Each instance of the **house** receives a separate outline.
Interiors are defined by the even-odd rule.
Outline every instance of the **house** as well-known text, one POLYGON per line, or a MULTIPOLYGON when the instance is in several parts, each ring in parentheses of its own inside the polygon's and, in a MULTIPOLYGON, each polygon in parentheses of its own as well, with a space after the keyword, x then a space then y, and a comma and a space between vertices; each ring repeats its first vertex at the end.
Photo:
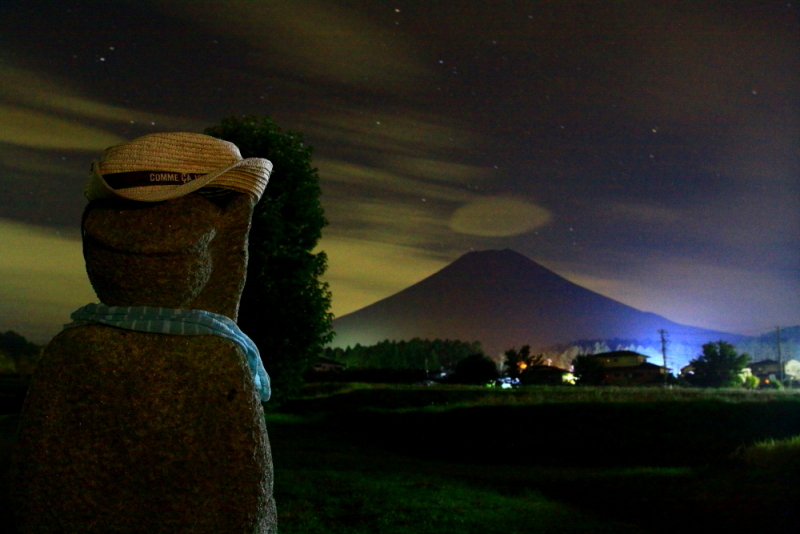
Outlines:
POLYGON ((622 350, 596 354, 592 356, 605 368, 628 367, 635 367, 647 361, 647 356, 632 351, 622 350))
POLYGON ((647 362, 647 356, 631 351, 613 351, 589 356, 601 366, 600 383, 607 385, 649 385, 664 384, 669 374, 670 369, 647 362))
POLYGON ((784 363, 784 370, 786 377, 794 381, 800 381, 800 361, 792 359, 789 360, 784 363))
MULTIPOLYGON (((759 378, 761 384, 766 385, 773 381, 781 379, 781 367, 779 361, 767 359, 749 364, 748 367, 751 371, 753 375, 759 378)), ((800 380, 800 362, 793 359, 784 362, 783 367, 784 374, 783 378, 789 380, 796 381, 800 380)))

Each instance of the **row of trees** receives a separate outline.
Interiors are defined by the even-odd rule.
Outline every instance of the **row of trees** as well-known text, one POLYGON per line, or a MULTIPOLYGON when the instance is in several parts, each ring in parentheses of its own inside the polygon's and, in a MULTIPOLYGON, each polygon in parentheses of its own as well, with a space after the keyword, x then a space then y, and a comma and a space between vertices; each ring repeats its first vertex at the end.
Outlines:
POLYGON ((42 347, 29 341, 23 336, 13 331, 8 331, 0 334, 0 373, 17 373, 28 374, 32 373, 36 365, 41 354, 42 347))
POLYGON ((480 385, 493 382, 502 376, 518 380, 522 383, 541 383, 542 379, 547 380, 552 377, 542 375, 539 371, 548 364, 543 354, 532 354, 530 346, 526 345, 518 349, 512 348, 505 352, 505 357, 500 370, 494 361, 481 352, 474 353, 461 360, 456 364, 454 372, 448 381, 455 383, 480 385))
POLYGON ((405 369, 414 369, 428 371, 455 366, 460 361, 473 354, 483 354, 480 342, 467 342, 458 340, 438 339, 431 340, 415 338, 407 341, 386 340, 371 346, 363 346, 357 343, 354 347, 340 348, 326 348, 323 353, 324 356, 351 367, 360 368, 405 369))
MULTIPOLYGON (((346 348, 326 348, 324 353, 326 357, 345 364, 351 367, 343 376, 373 379, 380 378, 394 382, 414 378, 417 382, 421 376, 408 371, 447 369, 453 370, 446 379, 447 382, 465 384, 484 384, 492 382, 501 377, 501 372, 495 362, 483 353, 479 342, 468 342, 441 339, 427 340, 416 338, 409 341, 396 341, 386 340, 372 346, 364 346, 358 345, 346 348)), ((532 354, 530 347, 526 345, 518 349, 513 348, 506 351, 503 366, 505 376, 524 380, 525 376, 545 364, 546 360, 542 354, 532 354)))

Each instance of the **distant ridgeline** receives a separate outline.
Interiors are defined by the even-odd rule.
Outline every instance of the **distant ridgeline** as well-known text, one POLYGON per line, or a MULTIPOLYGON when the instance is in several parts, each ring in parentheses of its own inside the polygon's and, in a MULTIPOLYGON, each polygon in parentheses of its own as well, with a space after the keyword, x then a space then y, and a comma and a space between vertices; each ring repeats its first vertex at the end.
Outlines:
POLYGON ((31 374, 35 368, 41 353, 43 347, 30 342, 23 336, 13 331, 8 331, 4 333, 0 332, 0 373, 10 373, 31 374))
POLYGON ((456 365, 461 360, 473 354, 483 354, 480 343, 455 340, 439 339, 430 340, 417 338, 407 341, 386 340, 371 346, 362 346, 357 343, 354 347, 340 348, 326 348, 324 352, 325 357, 344 364, 349 368, 398 369, 415 369, 432 371, 456 365))
MULTIPOLYGON (((738 351, 746 353, 751 356, 753 361, 759 361, 768 359, 773 360, 778 360, 778 341, 777 330, 757 336, 749 338, 739 343, 735 344, 738 351)), ((793 359, 800 360, 800 325, 780 329, 780 355, 783 360, 793 359)))

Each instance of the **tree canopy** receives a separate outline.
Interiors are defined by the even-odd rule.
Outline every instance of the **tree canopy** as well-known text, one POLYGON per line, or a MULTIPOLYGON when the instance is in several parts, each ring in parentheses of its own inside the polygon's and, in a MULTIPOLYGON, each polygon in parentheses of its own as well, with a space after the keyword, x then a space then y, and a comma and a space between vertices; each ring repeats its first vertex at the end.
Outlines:
POLYGON ((455 383, 464 384, 483 385, 498 378, 498 374, 495 362, 483 354, 478 353, 469 356, 459 362, 456 366, 454 374, 451 377, 451 381, 455 383))
POLYGON ((0 332, 0 372, 15 372, 25 374, 31 374, 35 368, 41 353, 42 347, 33 343, 28 341, 25 337, 13 331, 10 330, 4 333, 0 332))
POLYGON ((514 378, 519 378, 525 370, 530 367, 541 365, 545 364, 545 358, 543 354, 532 355, 528 344, 519 349, 511 348, 504 353, 506 357, 504 363, 505 369, 508 376, 514 378))
POLYGON ((703 387, 730 387, 742 385, 743 381, 741 373, 751 359, 746 353, 738 354, 734 346, 724 341, 706 343, 702 346, 703 354, 697 358, 690 361, 693 370, 686 378, 691 384, 703 387))
POLYGON ((573 361, 573 372, 579 385, 598 385, 603 383, 603 378, 604 370, 602 365, 599 360, 591 355, 578 355, 573 361))
POLYGON ((467 342, 458 340, 438 339, 431 340, 415 338, 410 340, 385 340, 371 346, 365 346, 357 345, 353 347, 341 348, 326 348, 324 354, 327 357, 347 365, 352 368, 413 369, 429 371, 435 370, 456 365, 459 361, 472 354, 482 353, 480 342, 467 342))
POLYGON ((327 223, 320 201, 321 192, 317 170, 311 166, 313 148, 304 144, 302 134, 283 130, 267 117, 245 116, 224 118, 219 125, 207 128, 203 133, 235 143, 244 158, 255 157, 267 158, 273 163, 273 169, 266 191, 255 208, 248 246, 249 259, 246 284, 242 296, 238 321, 240 328, 257 344, 266 369, 271 377, 274 400, 279 402, 296 391, 302 384, 302 375, 313 363, 332 336, 330 307, 331 295, 327 284, 319 280, 328 265, 325 252, 313 252, 327 223))

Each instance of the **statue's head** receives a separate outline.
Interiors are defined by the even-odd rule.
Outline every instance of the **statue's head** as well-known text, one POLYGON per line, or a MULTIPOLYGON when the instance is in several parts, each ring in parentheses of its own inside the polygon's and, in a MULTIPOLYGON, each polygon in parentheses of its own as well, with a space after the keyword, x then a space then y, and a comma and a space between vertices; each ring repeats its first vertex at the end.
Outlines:
POLYGON ((229 316, 235 320, 246 271, 248 234, 253 207, 265 189, 272 163, 262 158, 242 159, 235 145, 205 135, 186 133, 164 133, 148 135, 107 149, 99 161, 94 161, 85 193, 90 202, 85 211, 82 225, 85 259, 90 281, 103 304, 115 306, 153 306, 188 309, 200 309, 229 316))

